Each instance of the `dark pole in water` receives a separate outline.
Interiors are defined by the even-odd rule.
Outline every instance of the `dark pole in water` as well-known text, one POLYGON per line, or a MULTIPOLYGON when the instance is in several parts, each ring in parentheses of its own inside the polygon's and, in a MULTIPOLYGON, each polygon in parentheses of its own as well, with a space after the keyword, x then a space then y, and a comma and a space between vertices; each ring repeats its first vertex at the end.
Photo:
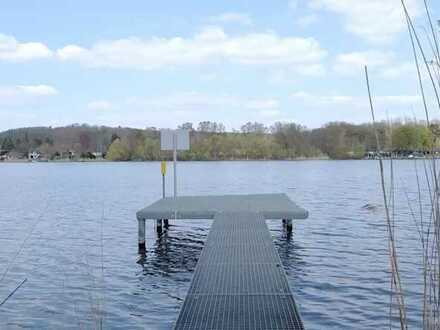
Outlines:
POLYGON ((146 252, 145 233, 145 219, 139 219, 138 222, 138 249, 140 254, 144 254, 146 252))
POLYGON ((165 177, 163 174, 162 179, 162 189, 163 191, 162 198, 165 198, 165 177))
POLYGON ((293 228, 293 226, 292 219, 286 219, 286 226, 287 232, 292 232, 293 228))
MULTIPOLYGON (((166 162, 164 161, 162 161, 161 165, 162 183, 162 198, 165 198, 165 182, 166 166, 166 162)), ((169 221, 168 219, 164 219, 164 227, 167 228, 169 227, 169 221)))
POLYGON ((162 219, 157 219, 156 222, 156 230, 158 235, 160 236, 162 233, 162 219))

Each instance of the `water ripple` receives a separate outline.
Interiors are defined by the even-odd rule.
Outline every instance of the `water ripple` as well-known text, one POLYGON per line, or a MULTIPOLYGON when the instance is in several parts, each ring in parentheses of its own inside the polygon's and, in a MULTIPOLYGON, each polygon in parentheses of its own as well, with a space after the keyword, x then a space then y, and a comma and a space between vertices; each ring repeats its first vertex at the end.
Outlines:
MULTIPOLYGON (((0 286, 0 300, 25 278, 29 279, 0 310, 0 328, 17 329, 98 328, 101 321, 104 328, 155 329, 170 329, 189 288, 190 281, 211 225, 210 221, 171 221, 170 230, 158 239, 152 222, 147 223, 147 255, 140 259, 137 252, 135 211, 161 197, 158 163, 47 164, 0 164, 0 171, 3 187, 11 187, 0 192, 0 275, 10 266, 10 270, 0 286), (19 256, 14 257, 25 237, 35 227, 19 256)), ((310 211, 309 220, 295 222, 294 234, 289 235, 283 230, 280 221, 268 221, 272 236, 307 328, 344 329, 349 328, 378 329, 389 328, 390 275, 388 271, 388 251, 376 162, 321 162, 211 162, 181 163, 181 194, 200 194, 284 192, 310 211), (374 205, 374 209, 365 209, 363 205, 374 205)), ((410 326, 420 328, 420 249, 414 224, 405 209, 399 209, 398 243, 405 290, 408 296, 410 326)), ((396 162, 400 176, 408 179, 406 189, 413 187, 410 177, 412 166, 409 162, 396 162)), ((400 202, 406 204, 406 196, 396 195, 400 202)), ((172 188, 168 181, 167 190, 172 188)))

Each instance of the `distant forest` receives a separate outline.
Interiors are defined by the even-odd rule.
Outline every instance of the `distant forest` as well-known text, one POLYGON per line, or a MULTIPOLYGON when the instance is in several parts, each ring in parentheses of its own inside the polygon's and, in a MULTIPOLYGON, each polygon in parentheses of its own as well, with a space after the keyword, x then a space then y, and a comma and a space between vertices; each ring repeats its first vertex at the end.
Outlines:
MULTIPOLYGON (((267 127, 260 123, 250 122, 243 125, 240 130, 226 132, 224 124, 206 121, 194 127, 192 123, 184 123, 178 127, 188 129, 191 133, 191 150, 180 153, 179 158, 183 160, 228 160, 251 159, 291 159, 328 157, 332 159, 362 159, 367 152, 376 151, 377 147, 373 128, 371 124, 353 124, 342 122, 332 122, 315 129, 310 129, 295 123, 275 123, 272 127, 267 127)), ((0 151, 3 156, 7 155, 9 159, 23 159, 33 152, 40 154, 42 159, 54 160, 59 159, 85 159, 104 158, 108 160, 158 160, 170 158, 170 153, 160 151, 160 131, 155 128, 138 129, 118 127, 93 126, 76 124, 65 127, 36 127, 13 129, 0 133, 0 151)), ((434 124, 429 127, 420 122, 406 121, 398 121, 391 124, 383 122, 377 124, 382 151, 420 151, 429 150, 436 145, 440 125, 434 124)))

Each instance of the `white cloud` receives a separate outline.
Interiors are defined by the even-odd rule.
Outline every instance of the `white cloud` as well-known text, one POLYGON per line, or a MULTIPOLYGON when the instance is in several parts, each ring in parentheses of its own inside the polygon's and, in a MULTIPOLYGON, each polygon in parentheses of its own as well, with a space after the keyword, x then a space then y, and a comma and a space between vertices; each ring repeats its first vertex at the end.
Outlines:
POLYGON ((0 86, 0 106, 17 106, 32 103, 36 101, 36 99, 43 98, 56 95, 58 92, 54 87, 47 85, 20 85, 16 86, 0 86))
POLYGON ((263 118, 272 119, 272 120, 276 119, 280 121, 283 120, 280 118, 281 112, 281 111, 277 109, 272 109, 274 110, 262 110, 257 113, 263 118))
POLYGON ((186 110, 206 113, 207 111, 212 112, 219 110, 239 109, 244 110, 256 110, 260 111, 277 109, 279 106, 279 101, 271 98, 251 98, 239 97, 227 94, 215 95, 196 92, 181 92, 156 98, 134 97, 128 99, 127 104, 131 106, 140 107, 150 110, 177 110, 184 111, 186 110))
POLYGON ((366 51, 362 52, 354 52, 339 54, 336 59, 333 69, 337 73, 350 75, 358 72, 362 72, 365 65, 367 65, 371 68, 385 67, 393 62, 394 56, 393 52, 371 51, 366 51))
POLYGON ((113 107, 112 103, 109 102, 104 100, 100 100, 96 101, 93 101, 87 104, 87 108, 91 110, 98 111, 107 110, 111 110, 113 107))
MULTIPOLYGON (((299 121, 317 127, 328 121, 344 121, 361 123, 364 122, 371 122, 371 117, 368 97, 367 93, 354 95, 347 95, 334 93, 324 94, 302 91, 296 91, 290 95, 290 103, 297 108, 301 109, 299 121), (310 117, 306 114, 314 114, 310 117)), ((419 118, 424 118, 424 112, 421 97, 417 95, 374 95, 373 99, 377 120, 386 120, 389 118, 404 118, 411 114, 419 118)))
MULTIPOLYGON (((402 8, 399 0, 310 0, 309 6, 314 9, 323 9, 341 15, 344 19, 344 25, 346 30, 355 35, 371 42, 386 42, 392 40, 395 36, 406 28, 406 24, 402 8)), ((415 0, 406 0, 406 4, 410 13, 415 16, 419 14, 420 10, 419 3, 415 0)))
POLYGON ((305 100, 312 97, 312 94, 309 93, 304 91, 296 91, 298 92, 293 92, 291 95, 291 97, 297 99, 301 99, 305 100))
POLYGON ((313 64, 301 66, 298 66, 291 68, 291 71, 298 74, 306 76, 321 76, 325 74, 327 70, 326 71, 326 67, 323 64, 319 63, 315 64, 313 64))
POLYGON ((355 98, 351 96, 343 95, 332 95, 328 96, 316 95, 306 92, 302 91, 298 91, 293 93, 290 95, 292 99, 299 100, 307 104, 312 105, 317 105, 334 104, 332 105, 341 104, 351 104, 355 102, 355 98))
POLYGON ((290 0, 288 4, 289 8, 293 10, 296 10, 298 7, 298 0, 290 0))
POLYGON ((114 105, 114 109, 119 111, 103 112, 96 112, 98 122, 114 125, 123 125, 137 127, 141 127, 145 125, 160 127, 175 127, 183 122, 189 121, 195 123, 205 120, 217 121, 225 124, 228 128, 239 127, 244 123, 250 120, 263 122, 274 121, 279 119, 283 115, 281 111, 281 105, 278 99, 274 98, 256 97, 248 97, 226 94, 203 93, 193 91, 189 91, 151 97, 131 97, 114 105))
POLYGON ((74 45, 69 45, 62 48, 57 51, 57 56, 62 60, 68 60, 74 58, 81 58, 86 59, 87 55, 87 51, 84 49, 78 46, 74 45))
POLYGON ((213 81, 217 79, 219 75, 217 73, 213 73, 214 72, 210 73, 205 73, 200 75, 200 79, 204 81, 213 81))
POLYGON ((252 18, 247 14, 243 13, 229 12, 228 13, 224 13, 217 16, 210 17, 210 21, 217 23, 234 23, 249 26, 253 24, 252 18))
POLYGON ((398 78, 407 75, 413 75, 414 79, 416 76, 416 70, 415 63, 409 62, 405 62, 401 63, 397 63, 391 64, 381 69, 382 76, 385 78, 398 78))
MULTIPOLYGON (((301 101, 305 104, 312 106, 325 106, 344 105, 356 107, 365 107, 369 105, 367 96, 335 95, 318 95, 302 91, 297 91, 290 95, 291 99, 298 101, 301 101)), ((373 97, 374 103, 380 106, 403 106, 420 105, 422 100, 420 96, 416 95, 387 95, 383 96, 377 96, 373 97)))
POLYGON ((379 73, 384 78, 397 78, 414 73, 414 65, 409 62, 399 62, 393 52, 387 51, 381 51, 372 50, 368 51, 354 52, 339 54, 336 58, 332 69, 337 73, 343 75, 359 75, 363 74, 364 66, 367 65, 370 71, 379 73))
POLYGON ((297 68, 299 72, 308 73, 307 69, 311 68, 315 71, 321 60, 326 56, 327 52, 321 48, 318 42, 314 38, 282 37, 273 32, 259 33, 253 33, 237 36, 229 36, 220 28, 215 26, 206 28, 191 38, 176 37, 172 38, 153 38, 146 40, 131 38, 100 42, 89 48, 85 48, 75 45, 69 45, 58 50, 57 54, 60 59, 66 61, 76 61, 88 66, 96 67, 124 68, 150 70, 180 66, 201 65, 219 61, 237 64, 267 66, 265 65, 283 66, 291 68, 297 68))
POLYGON ((45 85, 18 85, 20 86, 16 86, 17 90, 21 91, 26 94, 28 94, 34 96, 50 96, 58 94, 58 92, 53 86, 45 85))
POLYGON ((278 109, 280 105, 278 100, 272 99, 267 99, 261 100, 250 100, 246 102, 245 107, 251 109, 265 111, 273 111, 273 109, 278 109))
POLYGON ((45 45, 43 43, 37 42, 19 43, 14 37, 0 34, 0 60, 6 61, 17 62, 21 62, 30 60, 35 59, 47 58, 52 56, 51 50, 45 45))
POLYGON ((312 25, 318 21, 318 16, 314 14, 310 14, 305 16, 300 17, 296 20, 295 24, 302 28, 306 28, 312 25))
POLYGON ((288 69, 284 68, 279 68, 271 72, 269 77, 267 81, 271 84, 277 85, 296 84, 304 77, 302 76, 315 77, 315 78, 324 76, 327 72, 327 68, 322 64, 314 64, 316 65, 299 66, 292 68, 288 69))
POLYGON ((421 104, 422 98, 418 95, 393 95, 389 96, 381 96, 374 98, 373 96, 373 99, 377 102, 381 104, 402 105, 414 105, 421 104))

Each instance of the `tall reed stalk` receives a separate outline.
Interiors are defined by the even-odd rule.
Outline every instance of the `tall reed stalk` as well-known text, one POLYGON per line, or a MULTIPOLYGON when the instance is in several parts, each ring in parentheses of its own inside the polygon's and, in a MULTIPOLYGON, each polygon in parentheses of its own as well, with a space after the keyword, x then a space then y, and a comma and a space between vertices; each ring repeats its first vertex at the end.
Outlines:
MULTIPOLYGON (((405 0, 400 0, 407 25, 410 43, 416 68, 419 91, 423 104, 426 125, 431 134, 427 149, 430 153, 425 160, 419 161, 414 160, 414 173, 416 181, 416 193, 418 197, 416 201, 412 201, 406 193, 410 216, 413 220, 419 236, 422 254, 421 266, 423 271, 421 280, 422 289, 420 293, 422 297, 422 325, 424 330, 440 329, 440 193, 437 148, 439 144, 440 130, 437 125, 433 124, 430 116, 431 112, 440 110, 440 48, 438 35, 434 26, 427 0, 423 1, 428 29, 425 29, 427 40, 423 41, 416 29, 405 0), (421 161, 423 165, 423 172, 419 172, 418 165, 421 161)), ((389 190, 387 190, 387 174, 384 167, 384 162, 379 153, 379 168, 383 201, 384 203, 389 253, 392 290, 392 295, 395 299, 396 304, 391 304, 392 308, 398 308, 400 329, 408 329, 408 312, 401 274, 394 230, 394 184, 392 178, 389 183, 389 190)), ((367 67, 365 67, 365 76, 373 125, 376 134, 377 150, 382 151, 377 131, 374 104, 374 98, 371 91, 370 80, 367 67)), ((394 177, 394 167, 391 160, 389 176, 394 177)))
MULTIPOLYGON (((397 253, 394 235, 394 228, 391 215, 389 202, 385 179, 385 173, 383 160, 380 152, 379 153, 379 166, 381 181, 381 185, 385 210, 388 239, 389 254, 392 279, 392 286, 395 290, 395 294, 398 305, 399 313, 399 318, 401 326, 401 329, 407 329, 407 324, 405 302, 399 270, 399 264, 397 258, 397 253)), ((381 151, 380 141, 376 125, 375 114, 367 66, 365 66, 365 76, 369 99, 371 113, 376 142, 376 150, 381 151)))

